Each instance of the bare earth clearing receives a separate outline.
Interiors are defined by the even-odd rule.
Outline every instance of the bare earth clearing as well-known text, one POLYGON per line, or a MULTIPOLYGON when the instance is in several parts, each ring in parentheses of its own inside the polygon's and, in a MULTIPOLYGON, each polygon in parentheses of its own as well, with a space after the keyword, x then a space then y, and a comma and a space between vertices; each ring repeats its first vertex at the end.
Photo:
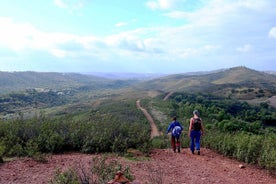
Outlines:
MULTIPOLYGON (((222 184, 235 184, 239 183, 244 184, 253 184, 257 183, 274 184, 276 183, 276 178, 271 177, 266 171, 258 169, 253 166, 246 165, 243 169, 239 168, 240 162, 226 158, 207 149, 202 149, 202 153, 200 156, 191 154, 188 149, 182 149, 180 153, 174 153, 168 149, 158 149, 151 151, 150 160, 134 161, 125 160, 125 158, 115 157, 122 165, 129 166, 131 171, 135 177, 141 184, 150 183, 155 183, 149 178, 158 178, 162 180, 164 184, 171 184, 176 183, 183 184, 198 183, 211 184, 215 183, 222 184)), ((0 166, 0 184, 36 184, 49 183, 50 179, 54 176, 56 169, 66 170, 70 168, 91 168, 92 158, 99 155, 93 155, 74 153, 69 154, 55 155, 49 157, 47 163, 40 163, 27 158, 10 161, 5 163, 0 166)))

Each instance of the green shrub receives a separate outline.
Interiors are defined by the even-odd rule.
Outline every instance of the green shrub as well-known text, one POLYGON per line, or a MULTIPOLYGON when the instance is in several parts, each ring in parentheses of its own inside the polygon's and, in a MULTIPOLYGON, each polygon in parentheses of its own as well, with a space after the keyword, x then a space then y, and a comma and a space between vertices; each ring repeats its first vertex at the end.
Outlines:
POLYGON ((169 141, 166 136, 159 136, 161 137, 156 137, 152 139, 152 146, 153 148, 157 148, 162 149, 167 148, 167 142, 169 141))
POLYGON ((54 178, 49 182, 52 184, 82 184, 79 181, 78 176, 76 171, 72 169, 69 169, 63 172, 59 169, 57 169, 55 173, 54 178))
POLYGON ((5 151, 5 147, 2 143, 1 141, 0 143, 0 163, 3 163, 4 162, 3 158, 2 158, 5 151))
POLYGON ((270 134, 268 135, 263 135, 262 148, 263 148, 260 152, 260 157, 258 160, 259 165, 263 167, 271 170, 275 172, 276 175, 276 172, 276 138, 276 134, 270 134))

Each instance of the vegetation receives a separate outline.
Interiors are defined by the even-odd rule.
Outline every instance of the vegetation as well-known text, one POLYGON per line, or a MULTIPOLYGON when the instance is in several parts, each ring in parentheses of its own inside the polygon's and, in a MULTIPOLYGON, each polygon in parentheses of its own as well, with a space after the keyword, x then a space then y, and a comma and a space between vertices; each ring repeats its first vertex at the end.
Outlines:
POLYGON ((61 170, 57 169, 57 170, 54 177, 51 181, 50 183, 53 184, 105 184, 109 181, 113 179, 117 171, 123 171, 124 175, 127 179, 131 180, 135 179, 128 167, 124 168, 123 169, 122 165, 115 160, 111 160, 111 161, 106 157, 95 157, 92 162, 91 167, 89 170, 87 170, 81 166, 77 168, 70 168, 63 172, 61 170))
POLYGON ((115 152, 123 154, 129 148, 135 148, 147 153, 151 147, 150 138, 150 128, 144 116, 136 107, 134 102, 119 102, 103 106, 99 109, 94 109, 89 112, 85 112, 62 116, 53 118, 41 116, 26 120, 17 119, 19 120, 4 121, 0 122, 0 144, 2 149, 4 149, 3 156, 34 156, 38 153, 58 153, 66 151, 79 151, 87 153, 106 152, 115 152))

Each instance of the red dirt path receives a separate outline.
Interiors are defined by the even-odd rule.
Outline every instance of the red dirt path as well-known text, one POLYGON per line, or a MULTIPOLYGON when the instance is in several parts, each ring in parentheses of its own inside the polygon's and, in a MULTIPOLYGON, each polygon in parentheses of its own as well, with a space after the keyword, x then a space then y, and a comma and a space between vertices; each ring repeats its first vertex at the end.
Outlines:
MULTIPOLYGON (((151 183, 152 184, 154 179, 149 178, 157 178, 162 179, 162 184, 190 184, 194 183, 199 184, 226 184, 240 184, 276 184, 276 178, 271 177, 265 170, 260 170, 253 166, 247 165, 243 169, 239 168, 240 162, 226 158, 208 149, 202 149, 202 153, 200 156, 191 154, 188 149, 182 149, 180 153, 174 153, 168 149, 157 149, 152 151, 150 156, 150 160, 136 161, 130 161, 123 158, 116 157, 121 164, 125 166, 129 166, 132 173, 141 184, 151 183)), ((48 163, 40 163, 26 158, 10 161, 0 165, 0 184, 47 184, 53 176, 57 168, 66 169, 83 166, 86 168, 91 168, 91 161, 96 155, 74 153, 72 154, 54 155, 48 158, 48 163)))
POLYGON ((149 122, 151 127, 151 138, 158 136, 160 136, 160 134, 156 125, 153 119, 150 114, 149 114, 145 108, 141 107, 140 102, 140 100, 137 100, 136 103, 137 108, 141 110, 142 111, 149 122))

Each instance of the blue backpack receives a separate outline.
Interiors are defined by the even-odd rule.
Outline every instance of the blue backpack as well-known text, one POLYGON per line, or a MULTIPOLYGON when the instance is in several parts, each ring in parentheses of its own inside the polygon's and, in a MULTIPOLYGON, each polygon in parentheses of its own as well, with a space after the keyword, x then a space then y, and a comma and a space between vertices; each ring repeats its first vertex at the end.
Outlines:
POLYGON ((179 126, 175 126, 172 131, 172 135, 175 137, 179 137, 181 134, 181 127, 179 126))

